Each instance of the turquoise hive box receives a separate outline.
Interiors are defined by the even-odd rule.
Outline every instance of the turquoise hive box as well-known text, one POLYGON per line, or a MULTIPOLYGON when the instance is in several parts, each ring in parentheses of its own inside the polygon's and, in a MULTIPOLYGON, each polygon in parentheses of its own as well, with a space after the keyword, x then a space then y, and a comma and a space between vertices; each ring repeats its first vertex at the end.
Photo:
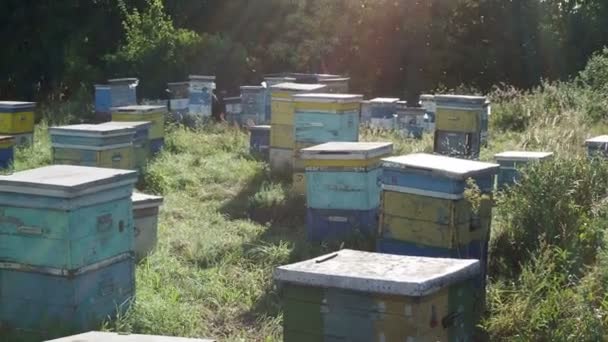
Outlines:
POLYGON ((413 257, 364 252, 345 249, 337 252, 289 265, 279 267, 275 270, 274 278, 279 284, 283 310, 283 329, 285 342, 359 341, 364 342, 473 341, 473 333, 481 313, 475 293, 474 280, 479 274, 479 262, 475 260, 465 260, 413 257))
POLYGON ((122 333, 91 331, 83 334, 46 341, 47 342, 214 342, 216 340, 192 338, 174 337, 166 336, 146 335, 122 333))
POLYGON ((158 238, 158 220, 159 208, 163 202, 163 198, 164 197, 144 194, 135 191, 132 196, 135 238, 134 243, 134 250, 137 259, 141 259, 148 255, 156 247, 158 238))
POLYGON ((135 266, 132 253, 125 253, 73 270, 45 267, 34 267, 16 263, 0 262, 0 320, 3 330, 35 333, 45 336, 47 331, 85 331, 98 327, 107 317, 114 317, 118 312, 123 313, 129 306, 135 294, 135 266))
POLYGON ((494 157, 496 161, 500 166, 497 178, 497 188, 502 189, 515 183, 520 178, 520 169, 531 163, 546 160, 552 158, 553 153, 549 152, 510 151, 506 151, 495 155, 494 157))
POLYGON ((63 165, 54 165, 26 171, 18 172, 8 176, 0 176, 0 261, 16 263, 37 267, 75 270, 133 250, 133 217, 131 199, 134 184, 138 174, 134 171, 63 165))

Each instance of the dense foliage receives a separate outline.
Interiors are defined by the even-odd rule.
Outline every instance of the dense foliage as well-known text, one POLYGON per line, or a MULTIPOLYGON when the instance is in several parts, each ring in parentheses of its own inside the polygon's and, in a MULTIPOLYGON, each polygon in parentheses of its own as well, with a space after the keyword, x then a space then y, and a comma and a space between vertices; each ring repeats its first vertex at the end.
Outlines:
POLYGON ((232 89, 245 82, 257 82, 262 73, 286 71, 332 72, 349 74, 357 91, 373 94, 408 96, 443 85, 453 87, 464 83, 486 90, 500 81, 523 89, 539 84, 542 79, 562 79, 576 74, 594 51, 600 50, 608 41, 608 3, 600 0, 452 0, 400 0, 256 0, 143 0, 33 1, 8 0, 0 2, 0 21, 6 29, 0 32, 4 52, 0 57, 0 98, 45 98, 58 92, 67 97, 83 83, 101 82, 111 76, 128 74, 142 78, 141 95, 149 97, 163 96, 164 82, 183 79, 188 73, 211 73, 217 75, 220 87, 232 89))

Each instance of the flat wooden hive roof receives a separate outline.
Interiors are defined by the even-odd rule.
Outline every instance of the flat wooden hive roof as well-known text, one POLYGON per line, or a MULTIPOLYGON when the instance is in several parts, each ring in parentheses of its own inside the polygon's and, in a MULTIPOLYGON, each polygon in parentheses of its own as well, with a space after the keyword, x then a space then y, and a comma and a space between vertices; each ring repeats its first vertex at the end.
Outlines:
POLYGON ((386 155, 392 153, 393 149, 393 143, 385 142, 330 142, 306 148, 301 150, 301 155, 302 159, 336 159, 337 156, 342 155, 360 155, 361 158, 372 158, 386 155))
POLYGON ((50 127, 49 130, 50 134, 67 133, 73 135, 79 133, 90 135, 93 134, 102 136, 105 135, 126 135, 134 133, 134 129, 133 125, 129 126, 121 125, 108 125, 102 124, 98 125, 94 124, 76 124, 78 125, 73 125, 50 127))
POLYGON ((345 249, 313 259, 279 267, 275 271, 274 275, 275 279, 282 282, 305 286, 332 288, 382 294, 419 297, 429 295, 441 289, 471 278, 480 272, 479 260, 433 258, 406 256, 366 252, 345 249))
POLYGON ((215 340, 205 339, 174 337, 150 335, 128 334, 115 333, 111 332, 102 332, 92 331, 87 333, 45 341, 48 342, 215 342, 215 340))
POLYGON ((494 156, 496 160, 508 160, 521 161, 536 160, 540 160, 549 158, 553 156, 553 152, 546 152, 524 151, 504 151, 506 152, 499 153, 494 156))
POLYGON ((383 98, 379 97, 371 100, 370 99, 370 103, 395 103, 399 101, 399 98, 383 98))
POLYGON ((586 143, 608 143, 608 135, 603 135, 595 137, 586 140, 586 143))
POLYGON ((363 95, 353 94, 346 94, 324 93, 308 93, 306 94, 298 94, 293 96, 294 100, 306 102, 359 102, 363 100, 363 95))
POLYGON ((416 169, 434 171, 451 178, 464 179, 468 177, 489 172, 495 172, 500 167, 497 164, 468 160, 449 157, 446 156, 418 153, 401 156, 386 158, 382 160, 384 166, 405 169, 416 169))
POLYGON ((308 84, 300 83, 284 82, 286 83, 281 83, 271 86, 271 89, 273 90, 300 91, 311 91, 320 90, 326 87, 326 85, 320 84, 308 84))
POLYGON ((154 105, 131 105, 129 106, 125 106, 115 107, 111 108, 111 111, 117 112, 130 113, 141 113, 159 111, 166 111, 168 107, 164 106, 154 105))
POLYGON ((153 207, 158 206, 162 204, 164 199, 162 196, 151 195, 145 194, 138 192, 133 192, 132 196, 132 200, 134 209, 138 209, 148 207, 153 207))

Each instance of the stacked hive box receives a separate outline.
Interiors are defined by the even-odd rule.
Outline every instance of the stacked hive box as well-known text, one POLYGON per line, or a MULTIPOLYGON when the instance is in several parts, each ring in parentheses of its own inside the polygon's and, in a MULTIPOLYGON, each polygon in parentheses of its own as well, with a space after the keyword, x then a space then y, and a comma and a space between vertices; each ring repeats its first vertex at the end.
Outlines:
POLYGON ((425 109, 420 107, 408 107, 406 103, 399 101, 397 107, 397 128, 406 135, 415 138, 421 138, 425 129, 425 118, 427 115, 425 109))
POLYGON ((256 154, 260 155, 264 160, 268 160, 269 156, 270 138, 271 125, 257 125, 249 128, 250 132, 250 153, 255 155, 256 154))
POLYGON ((476 159, 479 157, 480 147, 487 142, 489 103, 485 97, 473 96, 445 95, 435 95, 436 109, 436 117, 434 151, 440 154, 458 157, 476 159))
POLYGON ((0 134, 13 136, 15 145, 31 145, 33 142, 34 127, 35 117, 34 112, 36 104, 32 102, 4 101, 0 101, 0 134))
POLYGON ((371 122, 371 102, 366 100, 361 102, 360 122, 363 124, 370 124, 371 122))
POLYGON ((235 97, 230 97, 224 98, 224 101, 226 109, 226 120, 231 123, 235 123, 240 124, 241 120, 242 108, 242 100, 240 96, 235 97))
POLYGON ((480 316, 473 282, 479 273, 479 262, 475 260, 463 260, 401 256, 355 251, 346 249, 314 259, 276 268, 274 278, 282 285, 283 319, 284 342, 358 341, 471 341, 475 326, 480 316))
POLYGON ((596 157, 608 158, 608 135, 604 135, 596 137, 586 140, 585 144, 587 148, 588 156, 591 157, 596 157))
POLYGON ((396 115, 398 98, 376 98, 371 100, 370 99, 371 113, 371 127, 377 128, 388 129, 393 129, 395 125, 394 115, 396 115))
POLYGON ((306 167, 307 207, 307 226, 309 239, 314 241, 341 238, 346 238, 353 235, 357 231, 366 235, 374 235, 377 225, 378 210, 380 194, 380 186, 379 182, 381 171, 379 164, 380 159, 391 154, 393 147, 392 143, 344 142, 330 142, 301 150, 301 156, 306 167))
POLYGON ((137 78, 120 78, 118 79, 112 79, 108 80, 109 85, 110 89, 111 107, 117 107, 135 105, 137 104, 137 96, 136 91, 139 81, 137 78))
POLYGON ((106 168, 125 169, 133 169, 134 165, 133 138, 135 134, 135 129, 131 127, 120 127, 82 124, 76 125, 53 127, 49 128, 53 152, 53 160, 54 164, 61 164, 102 167, 106 168))
POLYGON ((266 112, 267 90, 262 86, 241 86, 242 111, 240 123, 241 124, 249 126, 267 122, 266 112))
POLYGON ((132 188, 137 178, 136 172, 120 170, 75 166, 56 165, 15 173, 9 176, 0 176, 0 303, 0 319, 5 329, 44 330, 48 328, 85 330, 98 325, 118 309, 125 310, 134 293, 133 229, 131 201, 132 188))
POLYGON ((98 125, 102 127, 110 127, 132 129, 134 133, 132 141, 133 149, 133 167, 139 170, 141 170, 145 168, 150 155, 150 148, 148 139, 151 123, 147 121, 137 122, 123 122, 111 121, 98 125))
POLYGON ((295 83, 296 79, 292 77, 280 77, 264 76, 264 80, 266 91, 266 112, 265 110, 266 118, 266 122, 273 122, 271 117, 272 113, 271 107, 272 99, 272 86, 283 83, 295 83))
POLYGON ((158 220, 159 208, 163 202, 163 197, 150 195, 134 192, 132 196, 132 200, 134 224, 134 250, 136 258, 139 260, 143 258, 153 251, 157 243, 158 229, 158 220))
POLYGON ((103 332, 91 331, 83 334, 46 341, 47 342, 215 342, 215 340, 174 337, 150 335, 129 334, 121 333, 103 332))
POLYGON ((487 263, 487 251, 490 232, 492 203, 491 195, 494 185, 494 179, 499 165, 428 154, 414 154, 383 159, 381 210, 379 238, 377 248, 378 252, 434 257, 474 258, 481 260, 483 280, 487 263), (474 208, 464 196, 468 178, 474 180, 481 194, 479 207, 474 208))
POLYGON ((189 90, 190 82, 172 82, 168 84, 169 96, 170 98, 169 105, 171 113, 179 120, 186 114, 188 113, 189 109, 189 90))
POLYGON ((205 76, 189 75, 189 114, 205 117, 210 117, 212 113, 212 101, 213 91, 215 88, 215 76, 205 76))
POLYGON ((421 107, 425 109, 428 116, 428 120, 426 128, 427 132, 434 132, 435 128, 436 109, 436 105, 434 95, 426 94, 421 94, 419 103, 421 107))
POLYGON ((164 131, 165 117, 167 113, 167 108, 163 106, 137 105, 139 106, 130 106, 113 108, 112 117, 112 121, 125 122, 136 122, 147 121, 151 123, 148 137, 150 152, 153 154, 159 153, 164 145, 164 131))
POLYGON ((296 145, 294 136, 295 132, 294 127, 294 112, 293 95, 304 93, 309 93, 323 90, 326 86, 317 84, 280 83, 271 87, 272 98, 271 132, 269 157, 272 172, 289 173, 293 171, 296 145))
POLYGON ((348 93, 349 89, 349 84, 350 78, 344 78, 340 77, 336 78, 330 78, 318 77, 318 84, 323 84, 327 86, 325 91, 331 93, 348 93))
POLYGON ((8 168, 12 165, 14 158, 14 138, 11 136, 0 136, 0 168, 5 169, 3 168, 8 168))
POLYGON ((361 95, 343 94, 302 94, 293 96, 294 110, 295 146, 296 146, 293 178, 294 190, 303 195, 306 189, 304 171, 304 166, 298 152, 303 148, 327 142, 357 142, 359 135, 359 123, 361 95))
POLYGON ((111 87, 108 85, 95 85, 95 101, 94 105, 96 121, 103 122, 111 120, 112 97, 111 96, 111 87))
POLYGON ((499 153, 494 156, 496 161, 500 166, 497 178, 497 188, 502 189, 515 183, 520 178, 520 169, 531 163, 548 159, 552 157, 554 153, 546 152, 537 152, 515 151, 506 151, 508 152, 499 153))

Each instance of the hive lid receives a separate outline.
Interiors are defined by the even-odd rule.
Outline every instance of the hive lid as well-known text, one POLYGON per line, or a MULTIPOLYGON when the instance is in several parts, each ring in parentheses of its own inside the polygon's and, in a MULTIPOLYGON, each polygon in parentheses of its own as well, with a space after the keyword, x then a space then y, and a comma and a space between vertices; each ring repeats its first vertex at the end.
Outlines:
POLYGON ((488 101, 487 97, 479 96, 455 95, 435 95, 434 100, 439 104, 457 103, 458 104, 481 105, 485 105, 488 101))
POLYGON ((603 135, 599 136, 592 138, 586 140, 586 144, 601 144, 608 143, 608 135, 603 135))
POLYGON ((95 89, 110 89, 110 85, 106 84, 96 84, 94 85, 95 89))
POLYGON ((13 173, 12 175, 4 176, 0 176, 0 192, 24 194, 64 198, 72 198, 98 192, 104 190, 129 185, 133 185, 137 180, 137 171, 66 165, 52 165, 34 169, 13 173))
POLYGON ((300 150, 300 157, 303 159, 324 159, 328 160, 343 159, 367 159, 384 156, 391 154, 393 150, 393 144, 386 142, 330 142, 310 147, 300 150))
POLYGON ((192 338, 175 337, 151 335, 130 334, 107 332, 102 332, 93 331, 89 332, 67 337, 45 341, 48 342, 214 342, 216 340, 192 338))
POLYGON ((146 128, 150 127, 153 123, 149 121, 110 121, 104 123, 98 124, 98 126, 102 126, 115 127, 120 128, 120 127, 137 129, 146 128))
POLYGON ((338 103, 342 103, 361 102, 363 99, 363 95, 351 94, 345 94, 323 93, 309 93, 305 94, 298 94, 293 96, 293 99, 299 102, 317 102, 338 103))
POLYGON ((150 105, 132 105, 128 106, 114 107, 110 111, 123 113, 128 114, 134 114, 149 113, 163 111, 167 111, 166 106, 150 105))
POLYGON ((379 97, 371 100, 370 99, 370 103, 375 104, 390 104, 397 103, 399 100, 399 98, 385 98, 379 97))
POLYGON ((192 81, 209 81, 213 82, 216 78, 215 76, 195 75, 189 75, 189 79, 192 81))
POLYGON ((500 166, 496 164, 469 160, 454 158, 445 156, 420 153, 386 158, 382 160, 384 167, 392 168, 416 170, 431 171, 446 177, 455 179, 464 180, 469 177, 481 174, 490 173, 495 174, 500 166))
POLYGON ((241 86, 240 89, 243 90, 247 91, 254 90, 263 90, 267 89, 265 87, 260 85, 261 86, 241 86))
POLYGON ((271 90, 286 91, 295 91, 308 92, 313 91, 320 90, 326 87, 326 85, 320 84, 310 84, 298 83, 284 82, 286 83, 281 83, 271 86, 271 90))
POLYGON ((51 135, 62 135, 83 136, 106 137, 130 135, 134 134, 134 127, 130 127, 110 125, 100 124, 101 125, 89 124, 80 124, 76 125, 72 125, 52 127, 48 128, 51 135))
POLYGON ((419 96, 419 99, 422 101, 434 101, 435 97, 435 95, 429 94, 423 94, 419 96))
POLYGON ((549 158, 553 156, 553 152, 544 152, 522 151, 504 151, 506 152, 499 153, 494 156, 496 160, 517 161, 543 160, 549 158))
POLYGON ((313 259, 279 267, 275 271, 274 276, 276 280, 288 283, 306 286, 332 288, 382 294, 419 297, 431 294, 449 286, 471 278, 480 272, 479 260, 433 258, 406 256, 366 252, 345 249, 313 259))
POLYGON ((183 81, 179 82, 168 82, 167 85, 170 86, 188 86, 189 84, 189 82, 187 81, 183 81))
POLYGON ((345 78, 344 76, 333 74, 316 74, 313 76, 315 76, 320 80, 332 79, 345 78))
POLYGON ((326 77, 322 77, 318 78, 318 81, 322 83, 331 83, 346 82, 350 81, 350 78, 348 77, 330 77, 324 78, 326 77))
POLYGON ((132 195, 132 201, 134 209, 140 209, 150 207, 158 207, 163 203, 164 199, 162 196, 149 195, 134 191, 132 195))
POLYGON ((37 103, 33 102, 11 101, 0 101, 0 112, 5 111, 13 112, 16 111, 26 109, 31 109, 35 107, 37 103))
POLYGON ((13 141, 14 139, 14 137, 9 135, 0 135, 0 141, 13 141))
POLYGON ((249 130, 255 130, 268 131, 272 128, 271 127, 270 125, 254 125, 249 127, 249 130))
POLYGON ((127 83, 131 84, 134 83, 138 83, 138 78, 116 78, 114 79, 109 79, 108 82, 111 83, 127 83))

